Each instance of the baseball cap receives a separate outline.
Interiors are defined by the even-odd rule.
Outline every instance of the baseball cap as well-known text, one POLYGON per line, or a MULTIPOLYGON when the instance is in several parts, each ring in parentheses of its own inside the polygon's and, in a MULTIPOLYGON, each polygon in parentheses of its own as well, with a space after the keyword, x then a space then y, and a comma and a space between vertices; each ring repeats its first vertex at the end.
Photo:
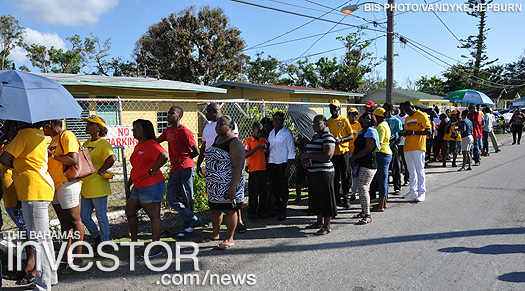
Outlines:
POLYGON ((100 125, 104 127, 106 127, 105 121, 104 119, 99 117, 95 115, 92 115, 87 118, 83 118, 83 121, 88 121, 99 124, 100 125))
POLYGON ((370 108, 375 106, 375 103, 372 101, 368 101, 367 103, 366 101, 365 107, 369 107, 370 108))
POLYGON ((386 112, 384 108, 380 107, 379 107, 375 109, 373 113, 375 115, 379 116, 384 117, 385 112, 386 112))
POLYGON ((337 107, 340 107, 340 103, 337 99, 333 99, 330 101, 330 105, 333 105, 337 107))
POLYGON ((452 112, 449 113, 453 114, 457 114, 458 112, 458 110, 454 110, 456 109, 450 111, 452 112))
POLYGON ((355 107, 351 107, 350 109, 349 107, 348 113, 355 113, 359 114, 359 112, 355 107))

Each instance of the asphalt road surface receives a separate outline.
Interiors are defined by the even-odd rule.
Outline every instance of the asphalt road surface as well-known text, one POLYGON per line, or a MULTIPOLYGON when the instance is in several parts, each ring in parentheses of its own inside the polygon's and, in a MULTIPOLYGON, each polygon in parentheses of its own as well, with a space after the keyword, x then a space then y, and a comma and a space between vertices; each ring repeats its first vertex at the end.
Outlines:
MULTIPOLYGON (((276 220, 248 223, 248 233, 236 235, 235 246, 225 251, 212 249, 217 242, 199 244, 198 264, 201 271, 194 271, 192 260, 183 260, 180 271, 176 273, 174 260, 167 272, 151 272, 141 258, 136 260, 136 271, 130 273, 128 259, 115 272, 101 272, 92 267, 91 271, 62 276, 56 290, 329 290, 525 290, 525 145, 510 146, 509 136, 499 142, 504 145, 501 152, 482 159, 482 165, 470 171, 456 172, 457 168, 441 168, 441 163, 431 164, 427 169, 427 201, 415 204, 390 194, 388 211, 372 215, 373 221, 367 225, 358 225, 351 216, 359 212, 359 204, 355 201, 350 210, 341 209, 332 226, 332 232, 324 236, 316 236, 304 227, 314 221, 314 217, 303 214, 304 205, 291 205, 288 219, 282 223, 276 220), (245 278, 242 286, 238 280, 245 278), (237 277, 234 285, 232 274, 237 277)), ((167 255, 152 259, 158 267, 166 262, 167 255)), ((182 253, 188 253, 192 249, 184 248, 182 253)), ((402 195, 408 191, 404 186, 402 195)))

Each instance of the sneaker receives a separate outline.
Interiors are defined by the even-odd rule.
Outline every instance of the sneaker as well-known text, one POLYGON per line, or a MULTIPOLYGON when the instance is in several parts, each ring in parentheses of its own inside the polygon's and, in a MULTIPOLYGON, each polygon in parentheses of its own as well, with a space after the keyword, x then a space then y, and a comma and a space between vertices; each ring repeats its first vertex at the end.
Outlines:
POLYGON ((425 194, 420 194, 422 195, 418 195, 416 199, 417 202, 423 202, 425 199, 425 194))
POLYGON ((394 194, 396 195, 400 195, 401 190, 400 192, 400 190, 395 190, 394 194))
POLYGON ((352 201, 356 200, 356 195, 354 194, 353 193, 350 197, 350 201, 352 201))
MULTIPOLYGON (((153 252, 150 251, 148 255, 149 258, 151 258, 161 255, 163 253, 162 249, 158 249, 157 251, 153 252)), ((146 256, 143 254, 142 253, 141 258, 143 258, 146 256)))
POLYGON ((411 199, 416 198, 419 196, 415 193, 410 192, 404 195, 403 196, 404 199, 411 199))

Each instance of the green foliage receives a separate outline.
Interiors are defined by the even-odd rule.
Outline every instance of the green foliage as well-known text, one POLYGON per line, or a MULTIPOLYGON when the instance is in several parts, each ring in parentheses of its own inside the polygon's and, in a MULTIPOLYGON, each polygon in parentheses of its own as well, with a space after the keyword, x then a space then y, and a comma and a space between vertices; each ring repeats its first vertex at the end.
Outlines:
POLYGON ((229 25, 229 21, 221 8, 211 8, 207 6, 197 11, 194 5, 171 15, 150 26, 148 30, 136 43, 134 55, 140 72, 165 79, 182 81, 197 84, 209 85, 222 80, 237 80, 244 64, 245 57, 242 51, 245 44, 244 40, 240 37, 240 30, 229 25))
MULTIPOLYGON (((261 122, 263 116, 262 111, 256 106, 254 106, 246 110, 247 116, 242 116, 240 124, 240 132, 243 138, 249 137, 252 133, 252 126, 255 121, 261 122)), ((294 124, 289 116, 287 115, 285 110, 280 109, 276 107, 272 108, 269 106, 265 106, 265 116, 272 118, 273 114, 279 111, 285 113, 284 127, 288 128, 294 135, 296 139, 298 134, 294 124)))
POLYGON ((373 40, 368 39, 362 40, 363 32, 359 30, 344 37, 337 38, 347 49, 344 56, 338 62, 337 58, 327 58, 323 57, 312 63, 308 58, 299 61, 295 64, 290 64, 282 68, 283 74, 287 76, 280 80, 280 84, 336 90, 341 91, 354 92, 360 87, 364 75, 372 71, 373 68, 380 64, 383 60, 377 60, 371 52, 367 52, 367 48, 371 45, 373 40))
POLYGON ((199 175, 195 175, 193 181, 194 199, 194 203, 195 209, 200 211, 207 210, 209 209, 208 198, 206 190, 206 186, 204 177, 200 177, 199 175))
POLYGON ((433 93, 444 95, 446 95, 446 92, 444 91, 445 83, 441 78, 434 76, 430 77, 430 78, 426 76, 421 76, 420 80, 416 81, 416 85, 419 91, 433 93))
POLYGON ((281 63, 275 58, 269 55, 267 58, 263 58, 264 51, 256 54, 257 59, 253 60, 248 56, 246 60, 248 67, 246 74, 249 82, 259 84, 278 84, 281 73, 279 70, 281 63))
POLYGON ((24 28, 20 26, 18 20, 14 17, 10 15, 2 15, 0 18, 0 69, 2 70, 11 68, 7 65, 6 59, 10 53, 17 45, 21 45, 22 41, 24 37, 24 28))

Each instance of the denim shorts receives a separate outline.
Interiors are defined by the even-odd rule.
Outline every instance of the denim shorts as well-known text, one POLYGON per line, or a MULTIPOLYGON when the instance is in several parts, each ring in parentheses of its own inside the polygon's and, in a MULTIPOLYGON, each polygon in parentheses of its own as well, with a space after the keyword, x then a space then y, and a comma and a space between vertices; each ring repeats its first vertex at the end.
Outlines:
POLYGON ((146 204, 156 202, 161 202, 165 192, 165 181, 163 180, 155 184, 147 187, 139 188, 133 187, 130 192, 130 198, 138 199, 141 204, 146 204))

